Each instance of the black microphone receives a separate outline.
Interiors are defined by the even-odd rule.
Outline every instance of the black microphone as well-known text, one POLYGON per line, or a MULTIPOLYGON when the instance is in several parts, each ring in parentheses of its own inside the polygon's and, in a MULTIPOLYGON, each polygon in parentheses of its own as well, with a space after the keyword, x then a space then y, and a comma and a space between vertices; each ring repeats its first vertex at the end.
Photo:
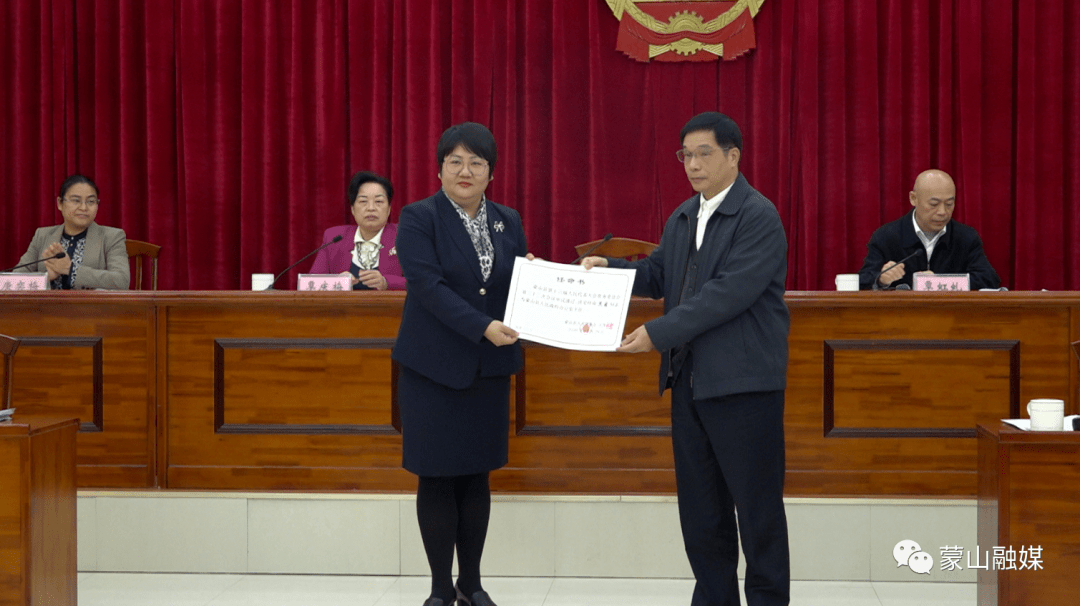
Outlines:
POLYGON ((275 276, 274 280, 263 290, 273 290, 274 283, 289 271, 301 263, 308 258, 329 246, 342 240, 343 236, 341 235, 337 235, 332 240, 321 245, 288 267, 283 271, 275 276))
POLYGON ((49 260, 63 258, 67 254, 63 252, 59 252, 55 254, 55 255, 27 263, 17 265, 9 269, 3 270, 5 273, 8 272, 14 271, 14 270, 26 267, 49 260))
POLYGON ((902 264, 911 259, 920 256, 924 254, 924 250, 921 247, 914 252, 901 260, 893 263, 882 269, 874 278, 874 284, 878 285, 879 288, 886 288, 880 286, 879 281, 880 277, 886 272, 892 269, 898 265, 902 264))
POLYGON ((609 233, 605 235, 603 239, 583 253, 576 258, 571 264, 576 264, 580 262, 580 261, 598 248, 605 243, 609 241, 613 238, 613 233, 609 233))

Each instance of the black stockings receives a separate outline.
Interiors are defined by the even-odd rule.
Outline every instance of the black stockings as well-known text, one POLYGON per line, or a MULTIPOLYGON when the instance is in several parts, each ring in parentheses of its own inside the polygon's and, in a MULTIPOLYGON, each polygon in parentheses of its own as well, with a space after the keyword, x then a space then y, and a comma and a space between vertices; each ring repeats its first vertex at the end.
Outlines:
POLYGON ((486 537, 490 511, 490 491, 487 472, 479 474, 450 477, 420 477, 417 493, 417 511, 420 530, 432 575, 432 597, 439 598, 449 605, 456 597, 452 576, 454 550, 456 545, 459 571, 458 586, 467 597, 482 589, 480 578, 480 562, 486 537))

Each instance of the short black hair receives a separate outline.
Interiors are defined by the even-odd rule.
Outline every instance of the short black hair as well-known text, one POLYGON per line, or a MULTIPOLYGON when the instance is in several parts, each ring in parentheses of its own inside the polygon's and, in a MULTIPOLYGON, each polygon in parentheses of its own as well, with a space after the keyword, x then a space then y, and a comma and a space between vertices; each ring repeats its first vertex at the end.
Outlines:
POLYGON ((684 140, 689 133, 701 131, 712 131, 718 144, 724 151, 734 147, 742 151, 742 136, 738 125, 729 117, 718 112, 705 112, 695 116, 689 120, 683 128, 680 135, 680 142, 684 140))
POLYGON ((441 167, 445 159, 456 147, 460 145, 470 152, 479 156, 488 162, 489 168, 489 174, 494 172, 497 159, 497 148, 493 134, 488 128, 480 124, 472 122, 465 122, 449 127, 441 136, 437 145, 436 154, 437 165, 441 167))
POLYGON ((382 186, 386 193, 388 203, 392 202, 393 194, 393 187, 391 183, 387 178, 370 171, 361 171, 355 173, 348 184, 347 191, 346 208, 351 209, 359 190, 364 184, 373 182, 382 186))
POLYGON ((98 187, 89 177, 79 174, 72 174, 65 179, 61 185, 59 191, 58 198, 63 199, 69 189, 76 184, 86 184, 93 188, 95 195, 100 196, 98 187))

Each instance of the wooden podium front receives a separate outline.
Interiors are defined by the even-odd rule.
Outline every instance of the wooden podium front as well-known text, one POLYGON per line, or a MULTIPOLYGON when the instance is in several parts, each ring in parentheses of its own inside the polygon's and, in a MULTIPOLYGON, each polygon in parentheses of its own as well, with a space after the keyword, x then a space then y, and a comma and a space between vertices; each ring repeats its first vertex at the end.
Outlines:
POLYGON ((12 422, 0 423, 0 605, 37 606, 69 606, 77 603, 76 506, 75 455, 78 420, 21 416, 17 414, 12 422))
POLYGON ((1080 568, 1080 432, 1026 432, 1002 423, 990 426, 978 425, 978 551, 990 554, 990 569, 978 571, 978 605, 983 606, 1038 606, 1077 603, 1076 573, 1080 568), (1006 559, 1004 569, 994 570, 992 556, 994 547, 1011 548, 1016 555, 1014 570, 1006 559), (1033 566, 1031 547, 1035 547, 1039 566, 1033 566), (1020 549, 1027 549, 1026 559, 1020 549))

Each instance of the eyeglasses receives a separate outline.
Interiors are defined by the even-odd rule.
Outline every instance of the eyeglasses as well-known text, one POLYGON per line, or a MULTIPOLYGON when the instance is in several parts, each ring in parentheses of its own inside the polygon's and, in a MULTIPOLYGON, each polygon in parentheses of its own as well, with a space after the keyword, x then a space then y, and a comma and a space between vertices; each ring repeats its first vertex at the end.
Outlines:
MULTIPOLYGON (((459 174, 467 164, 460 158, 456 157, 452 157, 444 161, 444 166, 450 174, 459 174)), ((476 159, 468 161, 467 165, 471 173, 476 174, 483 174, 487 172, 489 165, 486 161, 476 159)))
POLYGON ((98 198, 94 197, 84 199, 76 198, 64 198, 63 201, 70 204, 72 206, 76 207, 80 206, 84 204, 89 208, 96 207, 99 202, 98 198))
POLYGON ((679 162, 683 164, 690 162, 695 158, 697 158, 704 162, 708 160, 713 155, 719 151, 726 153, 731 147, 718 149, 704 146, 695 151, 686 151, 681 149, 676 152, 676 156, 679 162))

